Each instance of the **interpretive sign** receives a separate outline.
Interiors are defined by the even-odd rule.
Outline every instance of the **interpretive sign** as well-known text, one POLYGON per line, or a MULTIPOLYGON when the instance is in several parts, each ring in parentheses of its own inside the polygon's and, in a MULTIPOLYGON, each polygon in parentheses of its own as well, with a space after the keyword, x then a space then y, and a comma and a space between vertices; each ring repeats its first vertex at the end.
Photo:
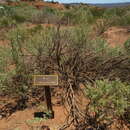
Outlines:
POLYGON ((55 86, 58 85, 58 75, 34 75, 34 85, 39 86, 49 86, 47 85, 51 86, 55 86))
POLYGON ((57 86, 58 84, 58 75, 34 75, 34 80, 33 78, 34 82, 33 84, 36 86, 44 86, 45 93, 46 105, 48 110, 50 114, 49 113, 50 117, 50 118, 54 118, 54 112, 52 108, 51 97, 51 90, 49 86, 57 86))

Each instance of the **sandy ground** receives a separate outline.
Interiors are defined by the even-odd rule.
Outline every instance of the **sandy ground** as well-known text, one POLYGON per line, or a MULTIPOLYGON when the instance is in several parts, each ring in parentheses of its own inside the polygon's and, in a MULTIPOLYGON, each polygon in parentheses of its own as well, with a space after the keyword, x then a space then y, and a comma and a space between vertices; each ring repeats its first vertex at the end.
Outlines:
POLYGON ((112 47, 119 46, 123 46, 123 45, 130 37, 130 32, 128 30, 130 27, 112 27, 108 29, 103 35, 103 36, 112 47))
POLYGON ((27 109, 23 111, 18 111, 13 114, 8 118, 7 118, 0 120, 0 130, 33 130, 31 129, 37 130, 41 130, 37 128, 40 128, 40 126, 50 126, 48 127, 52 130, 58 130, 59 127, 64 124, 65 119, 66 117, 65 110, 63 106, 55 106, 53 107, 55 114, 55 118, 53 119, 48 119, 50 120, 44 119, 34 119, 34 112, 37 112, 37 109, 35 108, 27 109))

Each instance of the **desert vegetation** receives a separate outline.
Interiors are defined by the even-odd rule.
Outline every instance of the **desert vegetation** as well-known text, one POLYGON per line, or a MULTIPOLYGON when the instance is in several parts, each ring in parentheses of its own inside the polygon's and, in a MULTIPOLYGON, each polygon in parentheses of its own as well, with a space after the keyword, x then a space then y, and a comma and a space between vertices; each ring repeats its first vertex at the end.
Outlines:
MULTIPOLYGON (((111 47, 103 37, 103 33, 109 28, 113 26, 123 26, 128 27, 130 23, 130 7, 120 8, 100 8, 82 5, 72 6, 67 7, 63 10, 50 7, 45 7, 40 9, 22 2, 18 6, 1 5, 0 12, 0 39, 3 44, 0 44, 0 100, 5 97, 14 100, 16 103, 1 103, 0 112, 1 119, 9 116, 13 113, 19 110, 24 110, 31 107, 39 105, 44 100, 43 95, 44 88, 33 86, 32 81, 33 77, 32 76, 36 74, 57 74, 59 77, 59 85, 57 86, 61 91, 62 98, 61 102, 66 108, 68 113, 66 123, 59 128, 59 130, 66 129, 73 125, 75 130, 84 130, 88 128, 96 130, 113 130, 117 129, 121 130, 130 128, 130 60, 130 40, 128 39, 123 46, 111 47), (81 106, 81 97, 86 100, 81 106), (116 121, 118 125, 112 126, 116 121)), ((55 96, 58 92, 52 87, 52 95, 55 96)))

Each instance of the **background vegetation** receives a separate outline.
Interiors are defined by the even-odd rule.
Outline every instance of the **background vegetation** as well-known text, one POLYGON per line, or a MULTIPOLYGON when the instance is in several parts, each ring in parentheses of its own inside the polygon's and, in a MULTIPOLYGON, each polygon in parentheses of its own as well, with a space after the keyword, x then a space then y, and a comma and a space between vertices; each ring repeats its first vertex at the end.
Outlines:
MULTIPOLYGON (((23 4, 16 6, 1 6, 0 11, 0 29, 7 29, 6 33, 2 34, 4 39, 8 40, 8 46, 1 46, 0 49, 0 95, 3 96, 7 95, 11 97, 17 97, 18 109, 23 109, 28 107, 29 99, 36 96, 37 92, 39 93, 39 88, 33 87, 32 84, 32 75, 37 74, 50 74, 57 73, 60 78, 59 86, 64 90, 65 99, 64 103, 68 104, 69 108, 69 116, 73 117, 72 121, 77 128, 77 129, 89 127, 97 129, 108 129, 115 119, 123 120, 128 123, 130 122, 130 117, 125 115, 129 114, 130 102, 130 80, 129 72, 130 74, 129 45, 129 40, 125 43, 124 47, 111 48, 101 36, 110 26, 127 26, 130 22, 130 8, 118 8, 102 9, 94 7, 83 6, 75 7, 71 7, 68 9, 60 10, 47 7, 39 10, 37 8, 23 4), (78 97, 74 98, 77 91, 81 91, 80 84, 84 84, 84 89, 82 90, 85 94, 90 103, 86 104, 86 108, 82 114, 77 102, 78 97), (96 32, 96 38, 93 38, 92 32, 96 32), (53 26, 43 26, 43 24, 53 24, 53 26), (82 123, 78 123, 82 121, 82 123)), ((1 111, 3 117, 6 116, 3 109, 1 111)), ((13 111, 9 111, 11 115, 13 111)))

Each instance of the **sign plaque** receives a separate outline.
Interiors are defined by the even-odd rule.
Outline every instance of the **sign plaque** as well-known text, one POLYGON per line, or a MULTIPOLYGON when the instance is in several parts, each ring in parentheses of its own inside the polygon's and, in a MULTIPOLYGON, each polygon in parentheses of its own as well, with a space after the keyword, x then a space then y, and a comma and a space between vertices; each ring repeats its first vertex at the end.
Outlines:
POLYGON ((52 86, 57 86, 58 84, 58 75, 34 75, 34 85, 37 86, 49 86, 47 85, 52 86))

